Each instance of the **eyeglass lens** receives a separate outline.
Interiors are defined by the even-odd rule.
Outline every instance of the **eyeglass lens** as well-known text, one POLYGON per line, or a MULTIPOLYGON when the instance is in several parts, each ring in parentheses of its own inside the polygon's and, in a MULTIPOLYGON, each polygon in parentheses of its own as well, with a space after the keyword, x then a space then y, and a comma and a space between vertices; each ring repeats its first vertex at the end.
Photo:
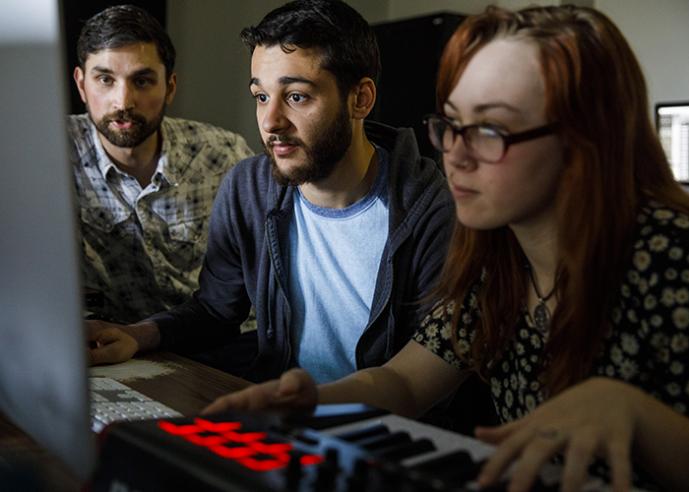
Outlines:
POLYGON ((497 161, 502 157, 504 149, 504 141, 501 135, 490 128, 481 126, 474 126, 464 127, 460 132, 446 121, 439 118, 434 118, 429 120, 431 130, 430 135, 431 140, 434 145, 439 151, 444 152, 449 151, 453 146, 458 135, 462 136, 464 145, 479 158, 489 161, 497 161))

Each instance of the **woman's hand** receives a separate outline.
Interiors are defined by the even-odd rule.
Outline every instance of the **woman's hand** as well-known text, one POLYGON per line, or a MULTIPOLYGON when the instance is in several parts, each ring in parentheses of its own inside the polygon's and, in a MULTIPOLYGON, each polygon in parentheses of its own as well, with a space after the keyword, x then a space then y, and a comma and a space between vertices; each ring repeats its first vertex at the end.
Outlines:
POLYGON ((316 384, 306 371, 299 369, 293 369, 286 372, 278 379, 251 386, 243 390, 220 397, 202 411, 202 414, 209 414, 229 410, 249 411, 262 410, 288 410, 296 413, 301 412, 305 413, 311 412, 318 402, 318 392, 316 384))
POLYGON ((632 386, 612 379, 602 378, 592 378, 570 388, 540 406, 526 417, 498 427, 476 429, 477 438, 497 446, 496 452, 489 458, 479 477, 479 485, 484 486, 497 480, 512 462, 516 462, 511 476, 508 491, 513 492, 530 490, 542 466, 557 453, 562 453, 565 461, 562 477, 562 490, 568 492, 579 490, 588 478, 587 469, 595 457, 603 457, 611 467, 613 491, 617 492, 626 491, 631 487, 631 464, 630 453, 638 418, 636 412, 643 406, 638 399, 644 394, 632 386))

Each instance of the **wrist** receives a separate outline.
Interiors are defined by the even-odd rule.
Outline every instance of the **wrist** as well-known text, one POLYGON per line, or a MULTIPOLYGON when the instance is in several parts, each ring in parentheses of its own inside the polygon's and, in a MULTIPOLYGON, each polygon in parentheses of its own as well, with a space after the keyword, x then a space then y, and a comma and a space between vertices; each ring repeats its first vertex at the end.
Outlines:
POLYGON ((644 416, 649 410, 649 405, 653 406, 654 400, 650 395, 633 385, 615 378, 603 377, 597 377, 592 379, 606 385, 606 393, 617 402, 623 403, 627 413, 631 417, 632 431, 634 434, 644 416))
POLYGON ((160 332, 156 322, 148 320, 124 326, 123 331, 132 337, 137 342, 137 352, 143 352, 155 350, 160 344, 160 332))

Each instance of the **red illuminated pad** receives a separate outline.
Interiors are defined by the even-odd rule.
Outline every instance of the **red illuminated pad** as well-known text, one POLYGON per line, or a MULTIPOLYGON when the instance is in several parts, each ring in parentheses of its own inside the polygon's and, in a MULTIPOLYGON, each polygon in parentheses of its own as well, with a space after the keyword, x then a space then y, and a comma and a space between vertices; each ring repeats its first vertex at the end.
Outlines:
MULTIPOLYGON (((194 418, 180 417, 157 420, 124 422, 109 426, 99 435, 100 442, 99 465, 92 482, 91 492, 110 492, 120 490, 143 492, 165 490, 192 490, 196 492, 272 492, 286 490, 295 492, 360 490, 355 477, 362 465, 379 467, 370 452, 353 444, 318 431, 315 427, 325 428, 370 414, 370 410, 352 412, 351 406, 343 406, 339 413, 329 409, 304 419, 274 414, 228 412, 221 415, 194 418)), ((365 474, 366 480, 385 485, 388 478, 373 471, 365 474)))
MULTIPOLYGON (((168 434, 179 437, 192 444, 204 448, 222 458, 231 460, 248 469, 259 472, 270 471, 286 467, 290 460, 290 452, 294 451, 294 445, 288 442, 275 442, 275 438, 270 438, 266 432, 257 432, 244 429, 241 422, 214 422, 200 418, 195 418, 192 423, 181 424, 166 420, 157 421, 158 427, 168 434)), ((299 457, 301 466, 308 466, 323 462, 323 457, 316 454, 304 454, 299 457)))

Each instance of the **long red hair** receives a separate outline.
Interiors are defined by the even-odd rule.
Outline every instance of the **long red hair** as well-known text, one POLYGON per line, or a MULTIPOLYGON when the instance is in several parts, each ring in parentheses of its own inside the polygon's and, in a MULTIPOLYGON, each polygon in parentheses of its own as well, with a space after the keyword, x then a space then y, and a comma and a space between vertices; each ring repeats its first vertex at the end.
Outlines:
MULTIPOLYGON (((592 8, 568 7, 536 7, 513 12, 493 7, 464 21, 447 44, 440 63, 437 86, 437 103, 440 111, 473 55, 494 39, 508 37, 528 40, 538 47, 545 88, 547 121, 559 121, 565 149, 566 168, 557 193, 558 238, 558 264, 556 294, 559 301, 551 322, 543 374, 544 382, 553 394, 587 377, 610 324, 610 307, 618 293, 625 265, 629 261, 631 241, 639 205, 650 198, 684 211, 689 211, 689 197, 675 181, 650 119, 646 85, 638 61, 618 28, 604 15, 592 8)), ((485 378, 490 367, 511 339, 526 296, 526 282, 523 253, 509 227, 486 231, 468 229, 457 222, 440 282, 440 297, 460 303, 483 271, 486 278, 478 297, 481 314, 471 353, 476 368, 485 378)), ((461 313, 455 310, 455 323, 461 313)))

